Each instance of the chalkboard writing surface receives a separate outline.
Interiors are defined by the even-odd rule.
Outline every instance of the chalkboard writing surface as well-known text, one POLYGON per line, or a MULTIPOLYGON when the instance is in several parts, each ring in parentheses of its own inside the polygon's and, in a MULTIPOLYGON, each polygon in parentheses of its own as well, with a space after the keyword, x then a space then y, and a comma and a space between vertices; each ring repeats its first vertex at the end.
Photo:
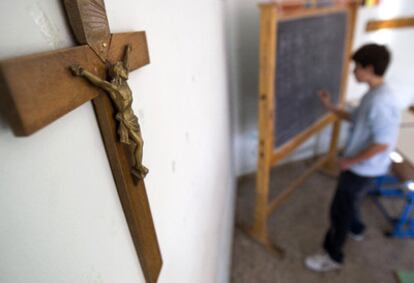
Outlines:
POLYGON ((274 129, 275 136, 274 141, 276 149, 281 146, 311 126, 327 113, 321 104, 317 96, 319 90, 324 89, 330 92, 335 103, 339 101, 340 97, 344 55, 346 45, 347 25, 347 12, 337 12, 335 13, 325 14, 281 21, 277 25, 276 71, 275 82, 275 113, 274 129))

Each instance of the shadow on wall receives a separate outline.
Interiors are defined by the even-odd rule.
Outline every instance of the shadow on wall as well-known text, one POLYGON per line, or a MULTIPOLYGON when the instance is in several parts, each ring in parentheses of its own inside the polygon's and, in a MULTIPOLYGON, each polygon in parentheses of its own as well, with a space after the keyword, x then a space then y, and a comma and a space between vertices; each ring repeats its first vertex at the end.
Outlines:
POLYGON ((8 124, 7 120, 5 116, 2 112, 1 110, 0 112, 0 130, 3 129, 5 129, 9 127, 8 124))
POLYGON ((239 63, 238 73, 240 85, 239 90, 241 115, 239 116, 243 132, 257 131, 258 101, 257 96, 258 98, 259 56, 259 13, 259 7, 254 6, 242 12, 239 18, 238 33, 238 38, 237 47, 238 45, 237 60, 239 63))
POLYGON ((235 155, 236 174, 239 175, 255 170, 257 157, 257 114, 258 108, 257 99, 259 62, 258 64, 259 50, 259 17, 260 13, 258 5, 259 2, 249 1, 235 1, 229 6, 231 18, 227 23, 228 38, 230 41, 228 44, 229 71, 231 100, 233 123, 233 141, 235 149, 234 155, 235 155))

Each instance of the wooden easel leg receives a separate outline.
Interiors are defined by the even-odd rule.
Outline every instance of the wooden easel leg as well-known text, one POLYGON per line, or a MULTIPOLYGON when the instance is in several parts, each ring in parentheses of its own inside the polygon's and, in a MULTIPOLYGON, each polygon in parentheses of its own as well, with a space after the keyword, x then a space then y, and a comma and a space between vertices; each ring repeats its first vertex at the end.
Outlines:
POLYGON ((270 241, 267 236, 267 231, 265 237, 263 237, 263 235, 256 234, 255 229, 255 227, 251 228, 246 228, 248 227, 241 226, 240 229, 248 236, 256 242, 256 243, 265 248, 266 251, 275 256, 280 258, 285 256, 285 252, 282 248, 275 244, 270 241))
POLYGON ((277 257, 282 257, 285 255, 285 251, 280 247, 269 240, 267 230, 267 216, 264 220, 264 221, 261 219, 255 223, 253 227, 240 226, 239 228, 248 236, 256 242, 266 249, 266 251, 273 255, 277 257))
POLYGON ((273 84, 275 65, 276 31, 276 8, 268 6, 261 6, 260 27, 260 53, 259 104, 259 117, 258 121, 259 135, 259 143, 258 166, 256 184, 256 193, 254 223, 252 229, 244 229, 246 233, 265 247, 269 251, 273 254, 281 255, 282 250, 270 242, 268 236, 267 224, 268 218, 267 210, 268 210, 269 177, 271 165, 271 159, 274 145, 273 140, 273 125, 274 121, 273 112, 274 114, 273 103, 274 95, 273 84))
POLYGON ((284 251, 279 247, 271 242, 268 237, 267 220, 268 222, 268 200, 270 171, 270 167, 266 161, 263 154, 259 154, 259 163, 257 175, 256 180, 256 194, 255 207, 254 224, 252 228, 241 227, 242 230, 249 236, 264 246, 268 252, 279 257, 284 255, 284 251))

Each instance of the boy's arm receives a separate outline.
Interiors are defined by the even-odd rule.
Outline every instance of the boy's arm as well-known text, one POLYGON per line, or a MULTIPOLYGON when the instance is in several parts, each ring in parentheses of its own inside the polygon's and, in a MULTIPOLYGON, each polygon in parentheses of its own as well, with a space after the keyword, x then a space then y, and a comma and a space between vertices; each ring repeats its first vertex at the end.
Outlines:
POLYGON ((341 119, 346 120, 350 122, 352 122, 351 115, 350 113, 343 110, 337 107, 333 106, 329 108, 326 108, 333 113, 338 117, 341 119))
POLYGON ((390 145, 394 143, 399 131, 399 114, 392 109, 386 102, 374 104, 368 112, 368 116, 370 123, 366 130, 371 133, 372 143, 363 150, 354 156, 345 158, 340 161, 340 165, 342 169, 346 169, 355 164, 364 161, 386 150, 390 145))
POLYGON ((346 121, 352 122, 351 115, 351 114, 347 112, 342 109, 337 107, 332 103, 331 98, 328 92, 324 91, 320 91, 318 94, 321 101, 325 108, 329 111, 333 113, 338 117, 341 119, 348 120, 346 121))
POLYGON ((74 75, 83 77, 96 86, 104 90, 109 92, 113 90, 113 86, 108 82, 104 80, 103 80, 91 73, 87 71, 78 65, 71 65, 70 68, 72 72, 74 75))
POLYGON ((351 157, 344 158, 339 161, 340 165, 341 170, 345 170, 349 168, 353 165, 368 159, 384 151, 388 148, 388 144, 381 144, 375 143, 370 145, 356 155, 351 157))

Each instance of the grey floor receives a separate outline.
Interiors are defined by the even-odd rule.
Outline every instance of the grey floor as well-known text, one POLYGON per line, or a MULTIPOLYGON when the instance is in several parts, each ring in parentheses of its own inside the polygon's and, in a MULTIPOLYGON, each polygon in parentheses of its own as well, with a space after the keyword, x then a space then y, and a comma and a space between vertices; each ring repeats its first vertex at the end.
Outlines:
MULTIPOLYGON (((285 254, 283 258, 272 255, 243 232, 239 227, 251 225, 254 211, 255 187, 255 175, 242 176, 239 180, 238 189, 236 218, 237 228, 235 229, 231 278, 233 283, 259 283, 263 282, 296 283, 326 282, 333 283, 387 283, 398 282, 395 275, 396 270, 414 271, 414 239, 391 239, 384 236, 383 231, 391 227, 371 200, 366 198, 362 205, 362 212, 363 218, 368 227, 366 233, 365 238, 362 242, 348 241, 345 248, 346 261, 342 270, 323 273, 315 273, 306 269, 303 262, 305 256, 320 250, 320 244, 328 225, 328 209, 334 190, 336 182, 335 178, 318 173, 310 178, 288 201, 282 208, 273 214, 268 223, 269 235, 271 241, 285 250, 285 254)), ((271 179, 271 197, 276 196, 281 189, 298 176, 308 167, 311 161, 302 161, 277 167, 272 170, 271 179)), ((390 211, 398 214, 403 203, 399 201, 386 201, 385 205, 390 211)))

